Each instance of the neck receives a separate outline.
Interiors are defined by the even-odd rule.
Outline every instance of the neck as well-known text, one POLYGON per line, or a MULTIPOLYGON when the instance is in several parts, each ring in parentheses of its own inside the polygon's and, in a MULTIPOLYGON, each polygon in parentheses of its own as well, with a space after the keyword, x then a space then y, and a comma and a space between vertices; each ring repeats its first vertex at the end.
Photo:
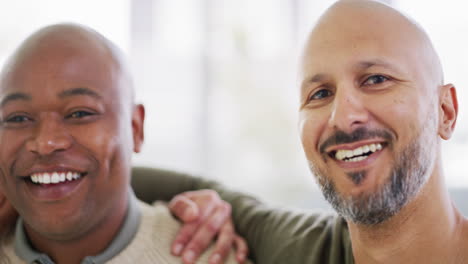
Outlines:
POLYGON ((120 200, 118 205, 112 210, 96 225, 80 236, 72 239, 52 239, 42 236, 26 225, 26 231, 31 242, 39 252, 43 252, 53 259, 55 263, 79 264, 85 257, 98 255, 108 247, 122 226, 128 209, 128 199, 127 195, 123 195, 123 198, 120 200))
POLYGON ((462 254, 467 250, 460 247, 467 244, 466 238, 467 222, 455 207, 451 201, 445 186, 440 164, 438 164, 427 182, 418 195, 403 208, 399 213, 383 223, 375 226, 365 226, 349 223, 349 227, 356 263, 456 263, 462 259, 462 254))

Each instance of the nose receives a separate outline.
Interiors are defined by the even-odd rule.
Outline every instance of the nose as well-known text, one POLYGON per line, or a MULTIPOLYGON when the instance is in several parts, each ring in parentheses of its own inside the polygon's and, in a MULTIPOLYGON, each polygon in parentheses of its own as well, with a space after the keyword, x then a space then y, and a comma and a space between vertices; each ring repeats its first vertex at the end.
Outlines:
POLYGON ((332 110, 329 121, 329 124, 332 128, 344 131, 349 133, 353 131, 359 127, 365 125, 369 120, 370 114, 366 107, 366 102, 363 97, 359 90, 352 87, 346 87, 348 88, 337 89, 334 100, 332 106, 332 110))
POLYGON ((68 149, 71 145, 71 137, 62 123, 56 118, 45 118, 39 121, 35 132, 31 139, 27 142, 26 147, 29 151, 42 156, 51 154, 58 151, 62 151, 68 149))

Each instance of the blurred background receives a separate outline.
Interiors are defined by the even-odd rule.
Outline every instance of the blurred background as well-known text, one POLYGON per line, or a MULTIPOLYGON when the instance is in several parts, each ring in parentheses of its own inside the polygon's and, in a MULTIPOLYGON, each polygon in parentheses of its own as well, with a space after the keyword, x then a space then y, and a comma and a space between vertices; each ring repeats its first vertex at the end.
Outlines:
MULTIPOLYGON (((231 187, 254 194, 271 203, 302 208, 327 207, 307 167, 297 132, 298 87, 297 72, 298 58, 307 34, 320 14, 335 1, 326 0, 74 0, 4 1, 0 10, 0 63, 4 62, 6 58, 27 35, 45 25, 61 22, 75 22, 87 25, 100 32, 120 46, 128 56, 132 66, 136 84, 138 101, 145 104, 147 112, 145 145, 142 153, 134 156, 134 164, 178 170, 218 180, 231 187)), ((468 188, 468 170, 463 162, 468 162, 468 74, 468 19, 465 2, 456 0, 436 1, 417 1, 391 0, 386 2, 407 13, 420 22, 430 35, 442 60, 447 81, 457 85, 460 108, 456 131, 452 139, 444 143, 443 156, 447 182, 456 201, 464 201, 468 195, 462 188, 468 188)), ((468 216, 468 206, 458 202, 464 212, 468 216)))

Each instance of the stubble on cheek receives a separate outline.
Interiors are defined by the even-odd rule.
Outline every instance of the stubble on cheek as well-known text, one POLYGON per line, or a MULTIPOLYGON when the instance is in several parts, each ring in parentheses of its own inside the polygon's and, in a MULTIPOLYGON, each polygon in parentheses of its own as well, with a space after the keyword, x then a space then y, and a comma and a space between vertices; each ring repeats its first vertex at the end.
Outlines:
MULTIPOLYGON (((313 160, 308 160, 308 162, 309 168, 313 175, 316 181, 320 188, 321 188, 331 180, 327 178, 327 175, 329 175, 329 171, 325 165, 323 168, 321 168, 315 164, 319 164, 313 160)), ((328 162, 326 158, 321 156, 321 160, 322 158, 324 163, 327 166, 328 162)))

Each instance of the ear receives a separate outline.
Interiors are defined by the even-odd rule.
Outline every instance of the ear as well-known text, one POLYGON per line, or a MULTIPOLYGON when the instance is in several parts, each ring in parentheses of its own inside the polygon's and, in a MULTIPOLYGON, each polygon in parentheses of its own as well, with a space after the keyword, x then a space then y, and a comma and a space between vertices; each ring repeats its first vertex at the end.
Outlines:
POLYGON ((440 92, 440 97, 439 106, 440 104, 439 112, 440 110, 439 134, 441 138, 446 140, 450 138, 454 130, 458 114, 458 104, 456 92, 456 89, 453 84, 447 84, 442 86, 440 92))
POLYGON ((132 128, 134 147, 133 151, 137 153, 141 151, 141 147, 144 140, 144 128, 145 110, 144 106, 140 104, 139 104, 134 107, 132 115, 132 128))

